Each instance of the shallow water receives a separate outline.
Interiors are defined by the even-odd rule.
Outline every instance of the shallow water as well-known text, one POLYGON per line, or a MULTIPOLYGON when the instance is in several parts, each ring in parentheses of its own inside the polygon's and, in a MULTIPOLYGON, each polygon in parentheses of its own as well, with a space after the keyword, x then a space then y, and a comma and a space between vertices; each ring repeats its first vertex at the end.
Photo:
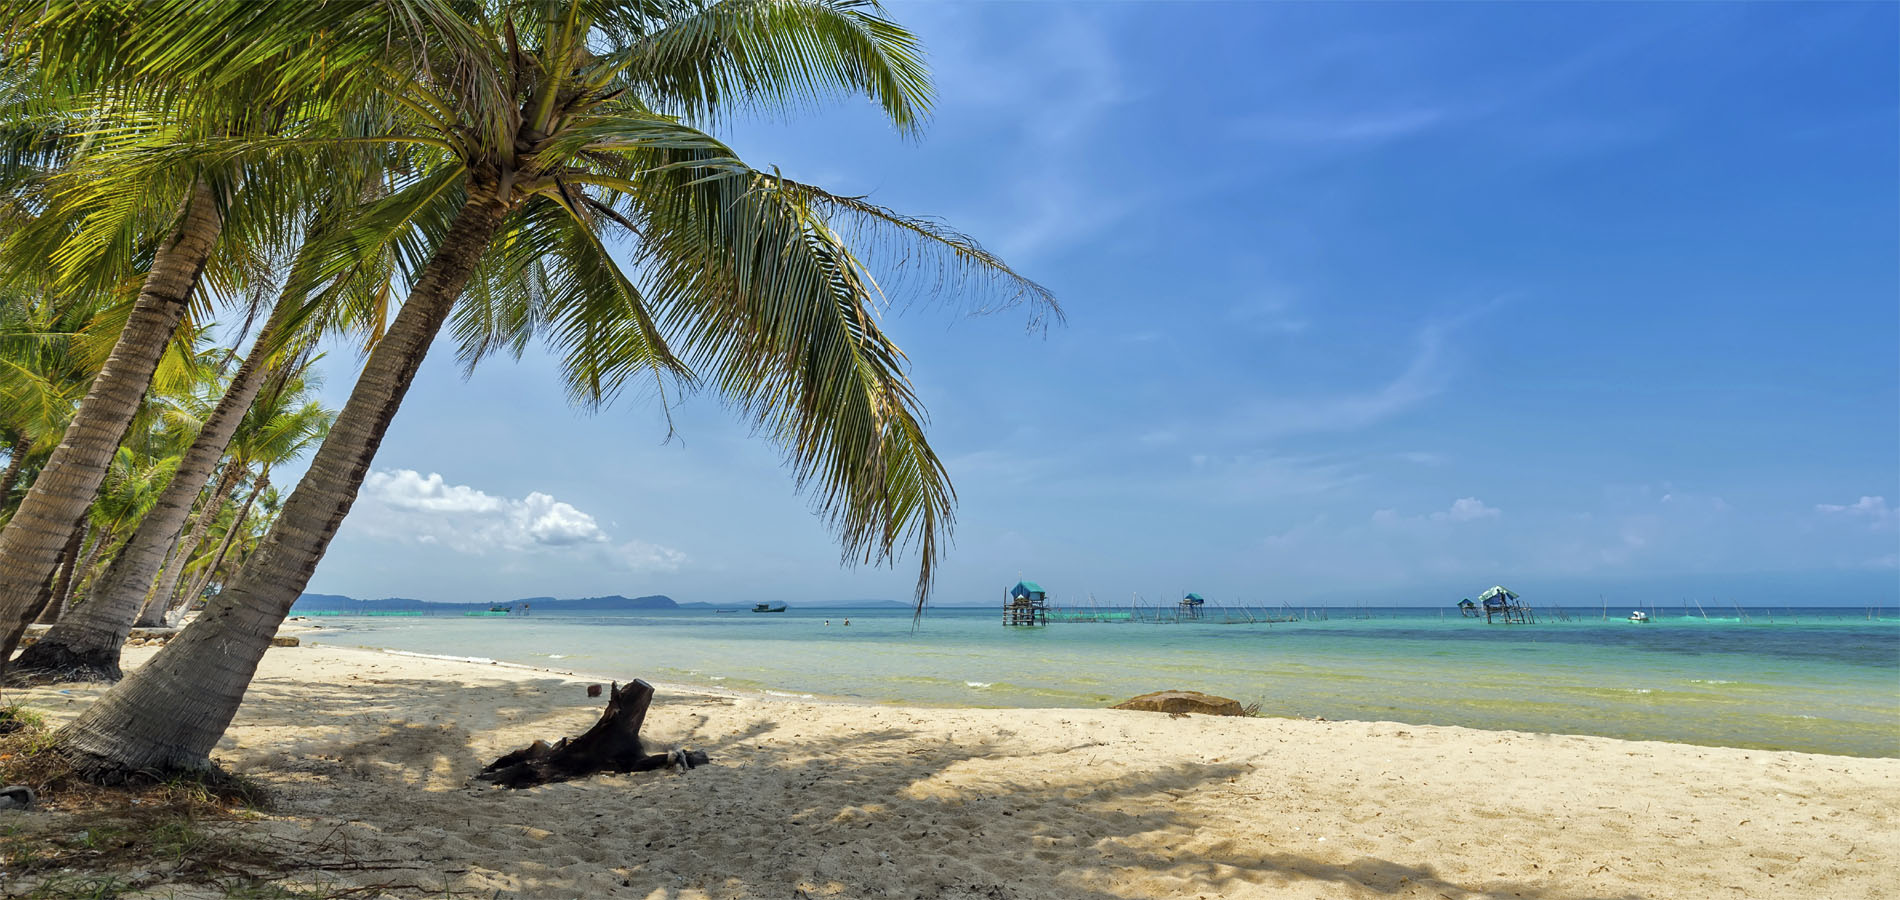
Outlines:
POLYGON ((1663 614, 1647 625, 1614 618, 1545 619, 1534 625, 1492 625, 1432 609, 1373 609, 1273 624, 1059 623, 1036 629, 1005 628, 991 609, 935 608, 916 629, 907 610, 813 608, 768 615, 693 610, 606 616, 320 618, 322 643, 496 659, 601 675, 873 702, 958 706, 1095 707, 1151 690, 1182 687, 1259 703, 1263 714, 1438 724, 1868 756, 1900 756, 1900 618, 1854 609, 1743 610, 1748 618, 1663 614))

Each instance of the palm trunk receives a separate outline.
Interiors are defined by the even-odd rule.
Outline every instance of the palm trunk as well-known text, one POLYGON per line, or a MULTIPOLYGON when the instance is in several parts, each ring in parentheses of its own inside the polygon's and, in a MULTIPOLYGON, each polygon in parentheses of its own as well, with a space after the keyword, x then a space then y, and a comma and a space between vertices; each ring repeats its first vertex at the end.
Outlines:
MULTIPOLYGON (((62 580, 55 577, 37 591, 27 608, 21 615, 30 623, 51 605, 52 598, 64 587, 56 582, 62 580)), ((85 520, 74 523, 66 543, 61 547, 61 561, 65 560, 69 555, 76 555, 78 543, 83 539, 85 520)), ((25 631, 24 626, 10 632, 0 643, 0 664, 12 655, 25 631)))
POLYGON ((252 490, 245 503, 240 509, 216 550, 211 561, 199 578, 195 579, 191 590, 177 599, 167 617, 168 623, 176 615, 188 608, 190 603, 201 597, 222 564, 235 538, 240 532, 257 499, 270 485, 268 463, 254 483, 252 490))
POLYGON ((22 615, 52 575, 71 530, 92 503, 114 453, 124 437, 185 310, 186 301, 210 255, 222 226, 221 210, 208 183, 196 182, 168 239, 161 245, 124 329, 62 438, 15 514, 0 531, 0 624, 6 645, 13 645, 31 617, 22 615))
POLYGON ((25 441, 14 436, 8 442, 9 459, 4 471, 0 471, 0 512, 4 510, 25 460, 27 450, 25 441))
POLYGON ((163 619, 182 572, 227 502, 239 479, 248 472, 248 468, 233 460, 227 468, 227 473, 205 506, 188 536, 178 543, 162 574, 147 596, 142 597, 143 605, 136 618, 135 627, 157 627, 163 624, 163 619))
POLYGON ((72 585, 69 591, 68 604, 80 603, 90 594, 91 574, 105 548, 113 542, 115 535, 110 529, 97 531, 92 534, 90 547, 86 551, 85 558, 76 570, 72 585))
POLYGON ((199 496, 269 374, 268 354, 291 302, 281 297, 220 401, 204 423, 164 491, 94 587, 85 613, 54 629, 13 664, 16 669, 31 670, 36 681, 116 681, 120 676, 118 658, 131 628, 159 625, 181 569, 232 485, 235 463, 208 502, 191 538, 181 543, 180 535, 199 496), (163 569, 157 595, 152 593, 153 582, 163 569), (167 551, 176 547, 171 565, 167 565, 167 551))
POLYGON ((36 624, 55 624, 63 613, 73 585, 76 580, 79 553, 90 526, 90 521, 82 521, 80 527, 75 529, 62 555, 60 566, 54 582, 50 601, 36 620, 36 624))
POLYGON ((426 353, 507 211, 493 192, 474 192, 417 280, 398 316, 368 359, 349 400, 258 550, 216 601, 147 664, 106 693, 55 735, 55 740, 80 772, 96 780, 117 781, 135 773, 208 768, 210 752, 227 729, 275 632, 310 577, 349 510, 386 431, 426 353))

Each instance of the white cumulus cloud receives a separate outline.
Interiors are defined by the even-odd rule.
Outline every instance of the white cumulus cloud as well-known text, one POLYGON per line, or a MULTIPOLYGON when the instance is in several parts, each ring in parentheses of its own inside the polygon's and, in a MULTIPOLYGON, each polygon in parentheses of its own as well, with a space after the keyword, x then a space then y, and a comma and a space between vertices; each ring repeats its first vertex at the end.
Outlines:
POLYGON ((1468 497, 1458 499, 1447 510, 1431 514, 1431 519, 1444 521, 1463 522, 1500 517, 1501 510, 1487 505, 1477 498, 1468 497))
POLYGON ((1460 523, 1497 518, 1502 515, 1501 510, 1473 497, 1457 499, 1446 509, 1419 516, 1406 517, 1393 509, 1379 509, 1372 514, 1372 521, 1375 525, 1390 527, 1427 521, 1460 523))
POLYGON ((628 570, 676 570, 686 557, 680 551, 639 540, 616 541, 591 514, 542 492, 532 492, 520 499, 491 495, 471 486, 450 484, 438 473, 423 474, 406 468, 372 472, 365 480, 349 519, 350 525, 368 536, 440 546, 467 554, 524 553, 566 553, 628 570))

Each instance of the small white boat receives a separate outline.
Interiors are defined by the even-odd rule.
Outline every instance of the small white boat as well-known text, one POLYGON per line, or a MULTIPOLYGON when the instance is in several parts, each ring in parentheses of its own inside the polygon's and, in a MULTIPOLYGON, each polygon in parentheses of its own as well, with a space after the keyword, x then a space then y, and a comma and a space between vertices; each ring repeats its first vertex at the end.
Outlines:
POLYGON ((1649 615, 1642 610, 1632 611, 1627 620, 1640 623, 1646 623, 1650 621, 1649 615))

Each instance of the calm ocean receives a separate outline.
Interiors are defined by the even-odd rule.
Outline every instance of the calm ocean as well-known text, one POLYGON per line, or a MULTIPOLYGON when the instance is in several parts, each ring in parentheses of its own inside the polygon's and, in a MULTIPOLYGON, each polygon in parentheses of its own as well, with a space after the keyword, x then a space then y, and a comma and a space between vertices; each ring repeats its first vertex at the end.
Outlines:
POLYGON ((1005 628, 995 609, 934 608, 915 630, 909 612, 889 609, 795 608, 783 614, 721 613, 700 610, 609 616, 460 617, 321 617, 315 643, 496 659, 591 674, 876 703, 1019 707, 1097 707, 1158 688, 1194 689, 1261 704, 1262 714, 1451 725, 1867 756, 1900 756, 1900 619, 1894 610, 1812 608, 1725 610, 1727 617, 1664 609, 1648 624, 1592 617, 1507 626, 1460 618, 1455 610, 1400 608, 1331 610, 1327 618, 1272 624, 1058 623, 1035 629, 1005 628))

